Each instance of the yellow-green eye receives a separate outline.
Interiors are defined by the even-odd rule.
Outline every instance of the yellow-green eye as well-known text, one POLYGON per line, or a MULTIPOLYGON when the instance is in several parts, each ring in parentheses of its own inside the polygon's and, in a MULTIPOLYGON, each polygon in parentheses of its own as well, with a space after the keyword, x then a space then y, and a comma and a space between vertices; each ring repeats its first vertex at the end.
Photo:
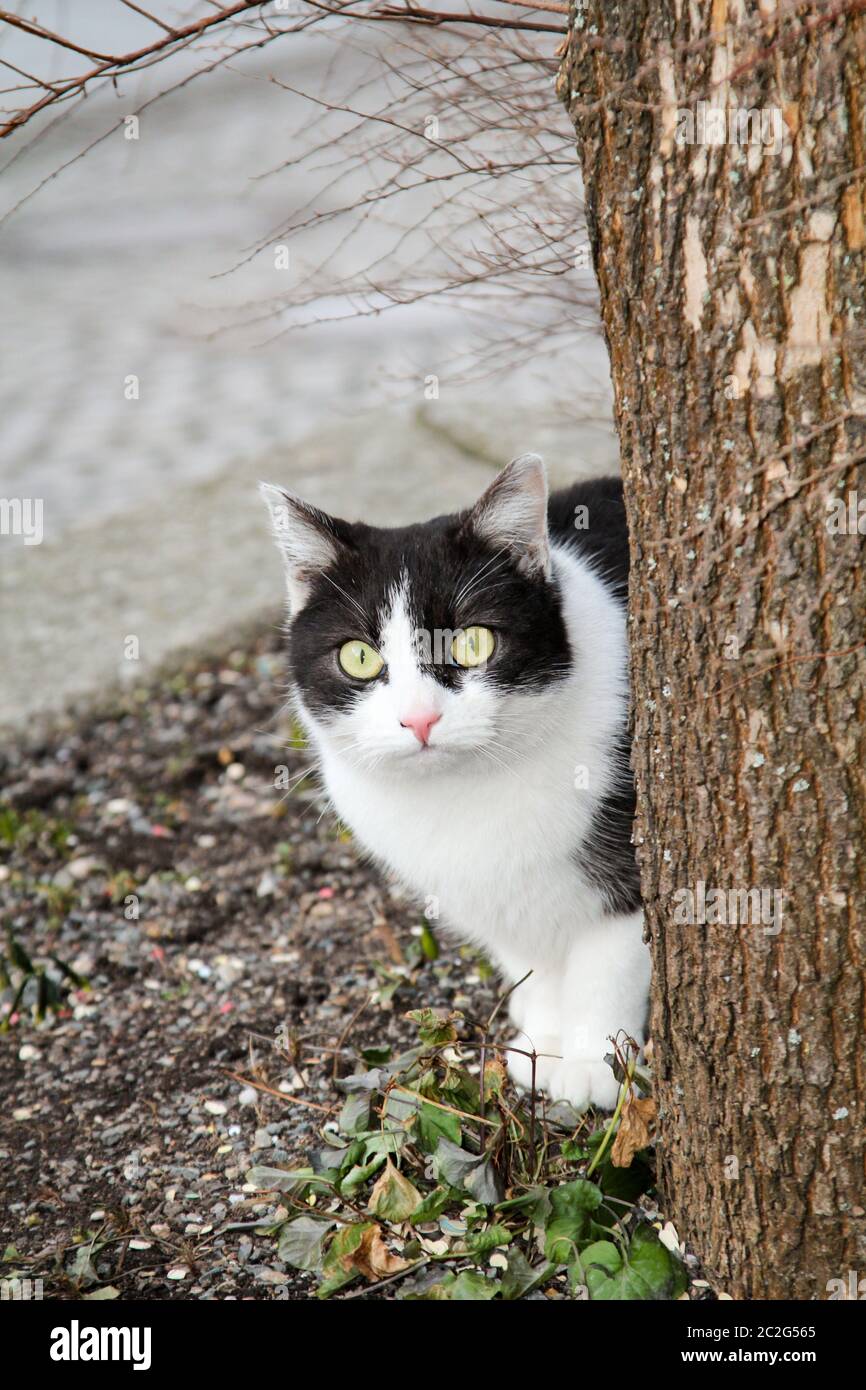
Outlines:
POLYGON ((453 641, 451 650, 454 661, 462 667, 476 667, 487 661, 492 654, 495 646, 495 637, 489 629, 479 626, 473 626, 458 632, 453 641))
POLYGON ((339 652, 339 661, 343 670, 352 677, 363 680, 372 679, 380 673, 384 664, 382 657, 373 647, 361 640, 351 640, 343 645, 339 652))

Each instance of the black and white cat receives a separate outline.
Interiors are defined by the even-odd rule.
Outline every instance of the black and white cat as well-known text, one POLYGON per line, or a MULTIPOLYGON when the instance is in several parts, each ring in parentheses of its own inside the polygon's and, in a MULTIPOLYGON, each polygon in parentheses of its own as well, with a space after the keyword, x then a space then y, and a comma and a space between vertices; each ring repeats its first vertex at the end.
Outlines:
MULTIPOLYGON (((625 599, 629 555, 621 484, 615 478, 584 482, 549 497, 541 458, 527 454, 507 465, 471 509, 420 524, 388 529, 340 521, 275 487, 262 485, 288 574, 290 669, 299 716, 317 752, 325 784, 339 815, 366 849, 441 914, 444 924, 489 955, 510 985, 533 972, 509 997, 517 1047, 557 1055, 537 1062, 536 1081, 552 1097, 610 1108, 618 1086, 603 1057, 620 1028, 643 1042, 650 973, 630 831, 634 792, 628 767, 625 599)), ((522 1086, 530 1083, 529 1059, 509 1053, 511 1072, 522 1086)))

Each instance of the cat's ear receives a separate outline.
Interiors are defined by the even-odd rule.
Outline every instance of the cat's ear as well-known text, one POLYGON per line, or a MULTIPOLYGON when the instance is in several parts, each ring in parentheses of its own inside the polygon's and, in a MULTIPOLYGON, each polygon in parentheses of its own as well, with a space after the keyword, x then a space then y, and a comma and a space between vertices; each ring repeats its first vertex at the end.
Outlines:
POLYGON ((468 521, 475 533, 497 548, 511 550, 517 558, 520 570, 528 575, 550 576, 550 558, 547 517, 547 480, 543 461, 538 454, 525 454, 513 460, 496 477, 471 510, 468 521))
POLYGON ((293 614, 299 611, 307 600, 312 579, 334 563, 338 557, 342 542, 339 532, 340 523, 315 507, 276 486, 261 482, 259 489, 270 511, 273 534, 285 564, 290 608, 293 614))

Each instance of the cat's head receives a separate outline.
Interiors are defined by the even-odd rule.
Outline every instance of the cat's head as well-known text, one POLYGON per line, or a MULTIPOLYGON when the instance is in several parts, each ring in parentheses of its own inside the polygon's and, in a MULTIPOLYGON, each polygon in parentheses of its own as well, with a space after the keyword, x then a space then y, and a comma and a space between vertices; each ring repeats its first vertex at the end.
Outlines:
POLYGON ((475 755, 509 765, 515 753, 533 741, 545 695, 570 673, 571 655, 552 567, 547 528, 547 485, 541 458, 526 454, 505 467, 471 509, 408 527, 380 528, 334 518, 276 487, 262 486, 286 569, 290 611, 289 642, 290 671, 304 717, 324 746, 361 766, 430 772, 471 763, 475 755))

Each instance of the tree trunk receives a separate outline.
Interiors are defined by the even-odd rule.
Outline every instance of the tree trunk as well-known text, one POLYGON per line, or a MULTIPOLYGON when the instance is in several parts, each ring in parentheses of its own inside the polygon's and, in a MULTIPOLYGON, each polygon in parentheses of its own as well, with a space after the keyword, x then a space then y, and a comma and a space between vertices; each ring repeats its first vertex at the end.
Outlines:
POLYGON ((591 0, 574 11, 559 86, 576 128, 586 190, 587 218, 611 366, 632 546, 631 637, 638 850, 654 964, 653 1061, 661 1113, 661 1184, 669 1213, 720 1288, 738 1298, 837 1298, 852 1269, 866 1278, 864 971, 864 756, 866 584, 860 571, 866 531, 866 94, 866 2, 780 4, 773 0, 591 0), (726 144, 712 144, 721 116, 726 144))

